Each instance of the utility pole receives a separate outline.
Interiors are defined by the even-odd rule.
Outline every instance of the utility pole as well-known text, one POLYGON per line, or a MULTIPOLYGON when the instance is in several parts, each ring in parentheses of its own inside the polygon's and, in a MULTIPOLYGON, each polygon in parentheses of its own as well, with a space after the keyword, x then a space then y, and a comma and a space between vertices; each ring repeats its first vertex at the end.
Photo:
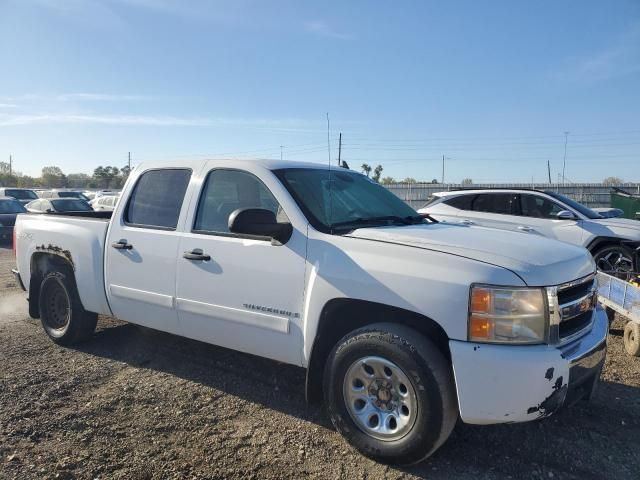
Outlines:
POLYGON ((342 166, 341 161, 341 154, 342 138, 342 134, 340 131, 339 138, 339 144, 338 161, 338 165, 339 167, 342 166))
POLYGON ((12 155, 10 155, 9 158, 9 177, 13 176, 12 175, 12 155))
POLYGON ((282 145, 280 145, 280 152, 281 150, 280 154, 281 152, 280 158, 282 162, 283 159, 283 150, 284 146, 282 145))
POLYGON ((552 181, 551 178, 550 164, 550 162, 548 159, 547 163, 548 171, 548 181, 551 186, 552 181))
POLYGON ((569 131, 565 131, 564 133, 565 137, 564 153, 563 162, 562 177, 562 181, 563 187, 565 184, 565 174, 566 160, 567 146, 569 131))
POLYGON ((440 183, 444 184, 445 172, 445 155, 443 155, 442 158, 442 182, 440 183))
POLYGON ((131 170, 131 154, 132 153, 128 152, 128 169, 130 173, 131 170))

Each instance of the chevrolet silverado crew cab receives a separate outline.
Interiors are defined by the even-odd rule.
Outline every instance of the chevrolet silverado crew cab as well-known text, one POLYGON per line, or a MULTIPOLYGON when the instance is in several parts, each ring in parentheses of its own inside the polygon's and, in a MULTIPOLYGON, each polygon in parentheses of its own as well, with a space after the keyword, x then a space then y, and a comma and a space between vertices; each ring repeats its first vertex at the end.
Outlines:
POLYGON ((480 190, 461 190, 435 193, 429 202, 418 212, 430 215, 438 220, 510 230, 533 235, 541 235, 587 248, 593 254, 598 270, 612 274, 624 274, 638 270, 640 266, 635 265, 634 251, 640 247, 640 222, 631 219, 615 218, 596 212, 573 200, 556 192, 530 189, 482 189, 480 190))
POLYGON ((595 263, 586 249, 545 238, 480 227, 472 228, 433 221, 421 216, 389 191, 360 174, 345 169, 284 161, 211 161, 141 164, 130 176, 114 212, 19 214, 15 229, 17 277, 28 293, 29 311, 55 343, 65 345, 91 338, 99 314, 305 368, 307 399, 323 398, 334 426, 361 453, 382 461, 409 465, 427 457, 447 439, 458 418, 470 425, 521 422, 547 417, 563 405, 592 394, 604 362, 608 322, 605 313, 596 305, 595 263))

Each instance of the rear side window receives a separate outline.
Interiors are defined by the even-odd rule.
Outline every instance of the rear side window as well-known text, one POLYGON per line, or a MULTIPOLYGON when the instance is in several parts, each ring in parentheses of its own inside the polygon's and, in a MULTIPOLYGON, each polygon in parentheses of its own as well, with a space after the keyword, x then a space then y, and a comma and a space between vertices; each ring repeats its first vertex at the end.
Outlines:
POLYGON ((472 202, 476 197, 478 195, 460 195, 462 196, 457 196, 444 201, 444 203, 455 208, 462 210, 471 210, 471 206, 472 202))
POLYGON ((178 219, 191 174, 191 169, 162 169, 147 171, 140 176, 128 202, 124 217, 125 223, 135 226, 168 229, 174 230, 177 225, 178 219))
POLYGON ((488 194, 479 194, 471 203, 471 210, 497 214, 502 214, 515 215, 519 214, 518 194, 509 193, 490 193, 488 194))

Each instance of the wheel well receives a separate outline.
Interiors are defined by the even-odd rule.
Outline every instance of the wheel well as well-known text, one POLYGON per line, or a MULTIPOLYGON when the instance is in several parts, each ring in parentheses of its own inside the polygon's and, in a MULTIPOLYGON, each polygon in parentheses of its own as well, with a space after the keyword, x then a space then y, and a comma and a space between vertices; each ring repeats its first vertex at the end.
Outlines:
POLYGON ((64 270, 69 272, 73 272, 73 268, 71 263, 67 259, 55 254, 47 253, 34 253, 31 258, 30 267, 31 275, 29 285, 29 313, 32 318, 40 318, 39 305, 39 300, 40 286, 45 275, 52 270, 59 271, 64 270))
POLYGON ((323 309, 320 318, 307 369, 306 388, 306 397, 308 402, 318 401, 322 395, 322 386, 325 364, 331 350, 340 339, 350 332, 370 324, 390 321, 410 327, 433 341, 444 356, 450 362, 449 338, 441 326, 431 319, 421 314, 400 308, 369 301, 353 299, 335 299, 328 302, 323 309))
POLYGON ((591 241, 587 248, 592 255, 598 250, 604 247, 615 245, 624 245, 624 240, 619 238, 611 237, 598 237, 591 241))

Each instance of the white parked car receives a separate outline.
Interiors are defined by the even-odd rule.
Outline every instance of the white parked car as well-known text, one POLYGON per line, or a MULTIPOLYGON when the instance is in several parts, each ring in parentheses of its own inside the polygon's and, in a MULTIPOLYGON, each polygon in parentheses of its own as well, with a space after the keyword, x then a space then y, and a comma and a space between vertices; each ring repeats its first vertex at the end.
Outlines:
POLYGON ((93 199, 90 203, 95 211, 113 211, 119 199, 120 195, 104 195, 93 199))
POLYGON ((210 160, 142 164, 131 173, 110 220, 99 212, 67 215, 19 215, 15 226, 17 281, 28 291, 29 311, 53 341, 65 345, 92 338, 98 314, 110 315, 137 324, 306 368, 308 399, 323 398, 333 424, 348 441, 366 455, 387 462, 411 464, 430 456, 449 436, 458 418, 470 424, 514 423, 544 418, 574 400, 591 396, 604 363, 608 325, 606 314, 596 303, 595 262, 585 249, 537 236, 426 221, 391 192, 357 172, 289 161, 210 160))
POLYGON ((430 201, 418 211, 445 222, 488 227, 548 237, 587 248, 592 254, 596 262, 598 269, 610 273, 621 273, 633 271, 639 267, 634 262, 635 251, 640 245, 640 222, 636 220, 604 217, 600 214, 563 195, 554 192, 529 189, 484 189, 480 190, 459 190, 435 193, 430 201))

